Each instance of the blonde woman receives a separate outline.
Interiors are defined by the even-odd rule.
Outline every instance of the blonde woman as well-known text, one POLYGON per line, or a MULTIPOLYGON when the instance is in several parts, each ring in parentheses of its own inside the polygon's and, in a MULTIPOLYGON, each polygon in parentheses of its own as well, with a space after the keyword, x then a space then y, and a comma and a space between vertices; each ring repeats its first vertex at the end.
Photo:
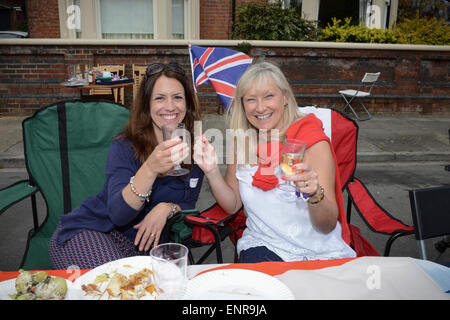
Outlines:
POLYGON ((238 83, 233 101, 229 126, 231 130, 243 130, 248 138, 244 148, 234 146, 232 150, 232 163, 227 163, 225 178, 220 173, 214 148, 204 137, 197 139, 194 148, 194 159, 204 172, 216 201, 226 212, 233 213, 244 205, 247 216, 246 228, 237 246, 240 262, 283 261, 329 259, 352 257, 356 254, 347 244, 345 237, 348 231, 345 221, 343 202, 334 154, 329 140, 323 132, 321 121, 312 114, 308 115, 299 113, 297 104, 291 88, 281 70, 275 65, 268 62, 260 62, 249 67, 238 83), (298 164, 294 175, 284 176, 279 166, 280 150, 280 142, 285 137, 303 140, 308 143, 303 163, 298 164), (284 180, 293 181, 298 192, 309 196, 306 202, 300 197, 295 201, 284 201, 277 195, 280 191, 276 186, 284 180), (340 222, 344 218, 342 227, 340 222))

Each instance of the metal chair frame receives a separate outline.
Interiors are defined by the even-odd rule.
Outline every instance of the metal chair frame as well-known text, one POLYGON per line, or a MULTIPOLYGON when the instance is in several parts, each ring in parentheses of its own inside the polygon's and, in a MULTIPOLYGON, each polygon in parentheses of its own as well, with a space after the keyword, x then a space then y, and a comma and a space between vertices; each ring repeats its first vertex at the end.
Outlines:
POLYGON ((361 99, 370 96, 373 87, 380 76, 380 72, 376 73, 365 73, 364 77, 362 78, 360 86, 357 90, 351 89, 344 90, 338 91, 346 102, 346 104, 342 111, 343 113, 348 107, 357 119, 357 120, 362 121, 371 119, 371 115, 361 99), (360 117, 355 110, 351 105, 351 103, 355 98, 366 114, 366 117, 360 117), (371 84, 368 91, 361 90, 368 85, 371 84), (348 96, 351 99, 347 99, 348 96))

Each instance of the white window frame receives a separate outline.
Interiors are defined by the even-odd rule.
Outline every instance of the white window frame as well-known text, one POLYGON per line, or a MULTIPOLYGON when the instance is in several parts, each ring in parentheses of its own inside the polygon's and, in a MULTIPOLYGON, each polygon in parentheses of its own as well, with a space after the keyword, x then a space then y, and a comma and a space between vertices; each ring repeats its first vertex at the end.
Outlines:
MULTIPOLYGON (((100 0, 80 0, 81 20, 81 39, 102 39, 101 26, 100 0)), ((168 39, 172 39, 172 25, 171 21, 172 11, 171 0, 153 0, 154 35, 154 39, 158 39, 163 40, 168 39)), ((184 14, 185 18, 184 25, 184 40, 191 40, 200 39, 200 0, 184 0, 184 14)), ((60 21, 60 30, 61 38, 72 39, 76 39, 76 32, 68 27, 68 19, 74 18, 66 12, 70 5, 73 5, 73 0, 58 0, 58 6, 60 21)))
MULTIPOLYGON (((269 0, 269 3, 274 3, 279 2, 281 3, 281 7, 284 9, 286 9, 290 8, 291 4, 291 1, 293 0, 269 0)), ((306 1, 310 1, 308 0, 304 0, 301 2, 306 1)), ((315 1, 317 0, 312 0, 315 1)))
MULTIPOLYGON (((306 20, 312 21, 317 23, 318 18, 319 14, 320 0, 303 0, 302 3, 302 18, 306 20)), ((282 8, 289 8, 291 0, 269 0, 270 3, 280 2, 282 4, 282 8)))

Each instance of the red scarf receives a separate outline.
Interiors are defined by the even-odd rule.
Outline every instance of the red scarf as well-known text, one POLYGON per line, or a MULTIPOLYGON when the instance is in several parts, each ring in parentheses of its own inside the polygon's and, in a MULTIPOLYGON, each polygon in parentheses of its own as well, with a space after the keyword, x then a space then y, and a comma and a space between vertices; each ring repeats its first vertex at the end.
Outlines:
MULTIPOLYGON (((308 148, 320 141, 326 140, 330 146, 335 164, 336 171, 335 178, 335 191, 337 203, 339 211, 339 218, 342 228, 342 237, 346 243, 350 243, 350 231, 346 220, 345 211, 341 187, 340 176, 335 153, 330 141, 323 131, 323 126, 321 120, 317 118, 314 114, 310 114, 305 117, 293 123, 287 130, 285 135, 288 138, 301 140, 306 142, 308 148)), ((260 164, 253 177, 252 185, 257 187, 265 191, 275 188, 278 184, 278 179, 273 173, 275 167, 281 162, 281 153, 282 143, 278 142, 274 142, 257 146, 257 153, 260 160, 260 164), (260 152, 264 156, 260 158, 260 152), (270 152, 275 152, 272 156, 270 152)))
POLYGON ((279 165, 281 157, 281 153, 282 145, 278 140, 274 142, 270 142, 263 144, 257 146, 257 154, 260 163, 258 168, 253 177, 252 185, 257 187, 265 191, 275 188, 278 184, 278 178, 274 175, 274 171, 275 167, 279 165))

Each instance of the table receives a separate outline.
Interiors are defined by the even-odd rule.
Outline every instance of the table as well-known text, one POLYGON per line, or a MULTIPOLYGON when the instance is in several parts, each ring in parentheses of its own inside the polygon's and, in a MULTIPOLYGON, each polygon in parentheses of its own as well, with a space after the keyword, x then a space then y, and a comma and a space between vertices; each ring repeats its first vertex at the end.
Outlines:
POLYGON ((132 81, 130 82, 123 82, 112 84, 96 84, 94 83, 77 86, 68 86, 66 85, 70 82, 66 82, 60 83, 60 85, 66 88, 76 89, 79 90, 80 94, 80 98, 82 98, 82 91, 85 89, 111 89, 111 94, 114 99, 114 90, 119 88, 117 98, 118 99, 114 101, 116 102, 121 101, 120 92, 121 92, 120 88, 126 88, 124 87, 134 86, 134 82, 132 81))
POLYGON ((205 272, 225 268, 243 268, 263 272, 273 276, 278 279, 291 289, 296 299, 306 300, 310 299, 345 300, 413 300, 417 299, 424 300, 450 300, 450 268, 432 262, 404 257, 362 257, 355 258, 321 261, 303 261, 287 263, 273 262, 269 263, 249 264, 214 265, 205 266, 197 265, 191 266, 191 277, 205 272))
MULTIPOLYGON (((247 269, 266 273, 278 279, 289 287, 296 299, 306 300, 311 299, 371 300, 377 299, 390 300, 416 299, 427 300, 450 300, 450 282, 450 268, 431 262, 404 257, 362 257, 345 259, 314 261, 280 262, 268 262, 252 264, 224 264, 192 265, 188 266, 188 277, 192 278, 208 271, 233 268, 247 269)), ((76 277, 74 273, 63 270, 49 270, 48 274, 56 276, 61 276, 74 281, 76 277)), ((0 272, 0 281, 16 278, 18 272, 0 272)), ((80 270, 79 276, 83 274, 89 270, 80 270)))

